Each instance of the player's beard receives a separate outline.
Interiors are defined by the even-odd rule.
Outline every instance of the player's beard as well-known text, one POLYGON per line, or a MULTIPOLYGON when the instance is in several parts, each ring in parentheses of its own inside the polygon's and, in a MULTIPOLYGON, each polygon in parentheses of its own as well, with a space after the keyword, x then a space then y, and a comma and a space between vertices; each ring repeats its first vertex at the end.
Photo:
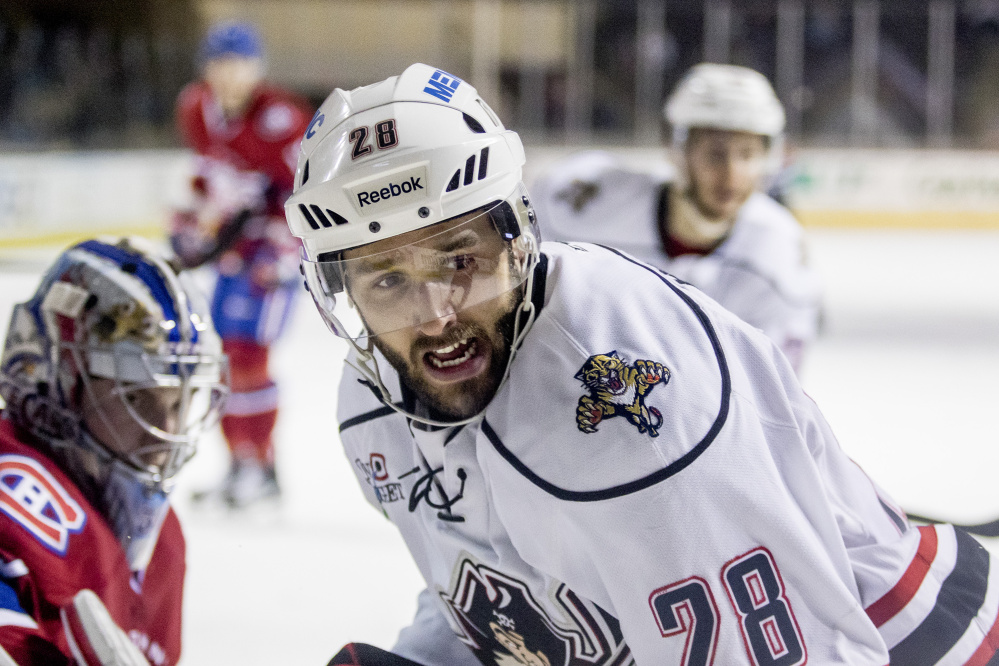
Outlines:
POLYGON ((442 421, 461 421, 482 412, 495 395, 504 376, 512 350, 514 326, 519 310, 520 297, 511 299, 508 311, 498 318, 491 330, 476 322, 460 322, 440 336, 423 336, 412 342, 408 360, 395 350, 375 339, 375 344, 399 375, 401 380, 417 397, 432 419, 442 421), (473 337, 480 341, 487 340, 491 347, 491 355, 487 369, 475 377, 443 386, 434 384, 427 380, 422 371, 423 357, 426 352, 445 347, 459 340, 473 337))

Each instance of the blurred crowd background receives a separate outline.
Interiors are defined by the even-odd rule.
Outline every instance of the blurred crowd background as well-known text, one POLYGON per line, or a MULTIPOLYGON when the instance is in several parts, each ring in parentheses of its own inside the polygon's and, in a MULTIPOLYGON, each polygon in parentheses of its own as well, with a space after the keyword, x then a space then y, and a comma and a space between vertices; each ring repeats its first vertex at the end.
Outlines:
POLYGON ((661 137, 661 103, 685 70, 701 60, 747 65, 769 76, 788 111, 788 136, 795 145, 819 146, 999 148, 999 2, 992 0, 855 0, 851 2, 784 0, 259 0, 5 0, 0 5, 0 151, 11 153, 52 149, 139 149, 176 147, 172 108, 179 89, 198 74, 197 44, 204 28, 215 20, 236 17, 257 22, 265 36, 270 79, 319 103, 335 87, 349 88, 392 76, 414 61, 430 62, 470 81, 496 106, 504 121, 531 141, 644 145, 661 137))

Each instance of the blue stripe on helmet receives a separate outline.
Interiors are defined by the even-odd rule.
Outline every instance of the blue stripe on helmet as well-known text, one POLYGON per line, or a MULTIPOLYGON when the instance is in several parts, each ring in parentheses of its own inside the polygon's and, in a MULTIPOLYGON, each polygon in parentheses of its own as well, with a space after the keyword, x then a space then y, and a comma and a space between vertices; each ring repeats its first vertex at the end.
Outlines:
POLYGON ((192 334, 192 342, 197 342, 197 331, 191 322, 181 322, 175 307, 174 301, 164 277, 154 264, 150 262, 140 254, 129 252, 119 247, 110 245, 101 241, 92 240, 81 243, 77 247, 91 252, 114 262, 120 267, 126 264, 132 264, 137 268, 133 274, 149 288, 152 295, 161 307, 165 318, 172 320, 177 324, 169 331, 169 340, 173 342, 180 342, 180 325, 185 324, 191 326, 192 334))

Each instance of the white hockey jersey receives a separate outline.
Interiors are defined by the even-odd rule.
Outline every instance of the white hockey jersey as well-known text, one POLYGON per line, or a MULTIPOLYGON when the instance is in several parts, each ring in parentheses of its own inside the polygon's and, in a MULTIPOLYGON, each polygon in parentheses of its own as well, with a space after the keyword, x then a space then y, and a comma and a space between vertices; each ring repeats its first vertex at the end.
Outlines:
POLYGON ((755 327, 762 330, 781 347, 797 367, 804 348, 817 334, 821 299, 818 278, 804 261, 802 228, 788 210, 762 192, 753 193, 741 209, 730 234, 710 255, 686 254, 671 258, 664 249, 660 227, 660 212, 668 182, 663 175, 629 169, 611 154, 601 151, 585 151, 558 163, 530 188, 544 240, 583 241, 619 248, 692 284, 755 327))
MULTIPOLYGON (((980 543, 949 526, 912 527, 889 498, 843 452, 815 404, 803 393, 786 359, 769 339, 690 286, 628 256, 596 245, 544 243, 533 296, 541 310, 512 364, 511 373, 478 422, 438 429, 409 420, 381 402, 351 367, 346 368, 339 395, 340 437, 368 501, 397 525, 427 583, 414 625, 403 631, 394 652, 428 666, 478 663, 499 665, 756 664, 986 664, 999 644, 999 570, 980 543)), ((399 397, 398 378, 386 369, 386 382, 399 397)))

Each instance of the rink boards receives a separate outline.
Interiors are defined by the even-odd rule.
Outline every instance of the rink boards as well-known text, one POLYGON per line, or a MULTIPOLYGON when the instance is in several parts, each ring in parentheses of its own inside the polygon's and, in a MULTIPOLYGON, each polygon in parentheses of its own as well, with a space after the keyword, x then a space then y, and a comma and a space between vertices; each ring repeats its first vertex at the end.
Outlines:
MULTIPOLYGON (((810 149, 793 150, 788 167, 781 175, 789 204, 806 226, 844 228, 999 229, 999 152, 975 151, 810 149)), ((171 209, 184 204, 193 161, 186 151, 109 151, 8 154, 0 157, 0 258, 42 247, 63 246, 86 235, 130 233, 161 236, 171 209)), ((527 184, 561 157, 578 150, 580 146, 528 145, 527 184)), ((663 166, 664 149, 612 148, 637 167, 663 166)))

